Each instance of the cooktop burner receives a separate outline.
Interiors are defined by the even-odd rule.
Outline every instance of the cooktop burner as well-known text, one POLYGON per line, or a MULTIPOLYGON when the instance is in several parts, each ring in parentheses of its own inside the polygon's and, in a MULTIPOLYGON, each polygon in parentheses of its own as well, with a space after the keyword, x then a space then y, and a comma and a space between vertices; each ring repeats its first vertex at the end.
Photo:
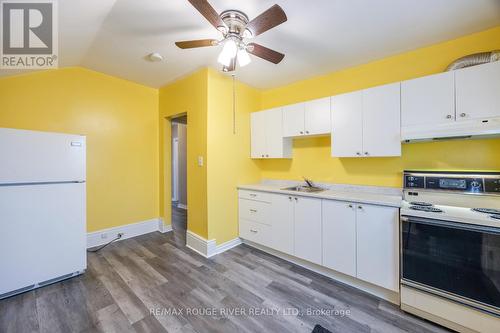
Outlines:
POLYGON ((443 210, 430 206, 410 206, 409 208, 413 210, 429 212, 434 212, 438 213, 443 212, 443 210))
POLYGON ((489 216, 492 218, 498 220, 500 220, 500 214, 494 214, 489 216))
POLYGON ((432 206, 432 204, 425 202, 410 202, 411 205, 419 206, 430 207, 432 206))
POLYGON ((498 215, 500 214, 500 210, 496 209, 484 208, 472 208, 472 211, 483 213, 489 214, 493 214, 498 215))

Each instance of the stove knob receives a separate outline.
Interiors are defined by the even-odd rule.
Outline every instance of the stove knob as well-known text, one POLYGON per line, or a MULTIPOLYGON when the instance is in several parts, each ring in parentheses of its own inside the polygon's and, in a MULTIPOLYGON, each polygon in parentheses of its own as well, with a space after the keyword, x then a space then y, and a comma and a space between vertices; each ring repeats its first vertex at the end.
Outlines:
POLYGON ((477 181, 472 181, 471 183, 471 187, 474 189, 479 189, 481 187, 481 183, 477 181))

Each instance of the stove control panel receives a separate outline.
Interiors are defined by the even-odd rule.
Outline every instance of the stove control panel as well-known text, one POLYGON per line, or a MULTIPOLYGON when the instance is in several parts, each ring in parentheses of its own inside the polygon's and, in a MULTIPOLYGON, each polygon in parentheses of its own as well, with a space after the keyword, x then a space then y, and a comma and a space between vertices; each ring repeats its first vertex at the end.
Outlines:
POLYGON ((404 171, 404 189, 443 191, 448 191, 477 194, 495 194, 500 195, 500 173, 463 172, 465 173, 457 172, 431 171, 427 172, 415 171, 404 171))

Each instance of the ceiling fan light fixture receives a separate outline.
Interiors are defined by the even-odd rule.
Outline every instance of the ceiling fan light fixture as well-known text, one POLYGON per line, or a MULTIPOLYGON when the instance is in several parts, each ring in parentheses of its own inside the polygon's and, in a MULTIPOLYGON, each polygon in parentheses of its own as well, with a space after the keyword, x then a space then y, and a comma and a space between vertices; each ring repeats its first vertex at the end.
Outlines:
POLYGON ((225 42, 222 50, 218 57, 218 62, 221 64, 225 66, 229 66, 232 60, 235 58, 238 51, 238 47, 236 43, 233 39, 229 38, 225 42))
POLYGON ((245 48, 242 48, 238 50, 237 57, 238 63, 240 67, 243 67, 247 65, 251 62, 251 59, 248 53, 245 48))

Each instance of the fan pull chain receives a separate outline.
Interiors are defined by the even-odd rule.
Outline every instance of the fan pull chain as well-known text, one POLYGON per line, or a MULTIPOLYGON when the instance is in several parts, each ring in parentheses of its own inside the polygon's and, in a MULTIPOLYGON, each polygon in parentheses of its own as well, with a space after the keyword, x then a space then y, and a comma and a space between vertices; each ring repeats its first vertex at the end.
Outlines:
POLYGON ((232 107, 233 109, 233 134, 236 134, 236 95, 235 78, 235 74, 232 74, 232 85, 233 103, 232 107))

